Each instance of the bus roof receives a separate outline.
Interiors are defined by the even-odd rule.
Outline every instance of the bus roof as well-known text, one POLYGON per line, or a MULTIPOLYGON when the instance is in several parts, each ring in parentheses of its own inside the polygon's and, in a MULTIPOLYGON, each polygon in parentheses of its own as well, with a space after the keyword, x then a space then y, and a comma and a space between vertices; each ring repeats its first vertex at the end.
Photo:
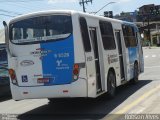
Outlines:
POLYGON ((35 16, 48 15, 55 14, 53 13, 62 14, 71 14, 72 11, 70 10, 48 10, 46 11, 39 11, 26 14, 22 15, 19 16, 14 18, 12 20, 11 19, 9 23, 10 23, 21 20, 35 16))
POLYGON ((47 15, 56 14, 78 14, 88 17, 96 18, 98 19, 110 21, 114 22, 127 24, 134 25, 135 25, 134 23, 120 20, 112 18, 105 17, 91 14, 82 12, 81 11, 67 10, 49 10, 45 11, 39 11, 27 14, 21 15, 12 19, 9 23, 15 22, 21 20, 35 16, 47 15))

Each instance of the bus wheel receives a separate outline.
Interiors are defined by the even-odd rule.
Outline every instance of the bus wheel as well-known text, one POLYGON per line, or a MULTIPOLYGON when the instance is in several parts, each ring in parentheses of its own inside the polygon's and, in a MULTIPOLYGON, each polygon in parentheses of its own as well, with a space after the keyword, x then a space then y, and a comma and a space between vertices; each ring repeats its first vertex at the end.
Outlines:
POLYGON ((113 71, 109 71, 108 77, 107 80, 107 90, 109 98, 113 98, 115 96, 116 88, 116 79, 115 75, 113 71))
POLYGON ((48 99, 50 104, 59 103, 63 103, 63 99, 57 98, 50 98, 48 99))
POLYGON ((134 65, 134 77, 132 81, 133 85, 134 84, 138 82, 139 73, 138 64, 136 62, 134 65))

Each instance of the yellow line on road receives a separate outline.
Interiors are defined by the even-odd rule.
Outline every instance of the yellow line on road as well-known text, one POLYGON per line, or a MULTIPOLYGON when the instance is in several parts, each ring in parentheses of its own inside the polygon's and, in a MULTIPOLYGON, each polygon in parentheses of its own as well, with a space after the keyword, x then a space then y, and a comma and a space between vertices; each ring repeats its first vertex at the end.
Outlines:
POLYGON ((149 91, 145 93, 134 101, 128 105, 125 106, 120 110, 114 113, 113 114, 115 115, 110 115, 105 117, 103 120, 113 120, 117 119, 123 114, 124 114, 132 108, 134 107, 144 100, 148 97, 153 94, 160 89, 160 85, 156 87, 149 91))

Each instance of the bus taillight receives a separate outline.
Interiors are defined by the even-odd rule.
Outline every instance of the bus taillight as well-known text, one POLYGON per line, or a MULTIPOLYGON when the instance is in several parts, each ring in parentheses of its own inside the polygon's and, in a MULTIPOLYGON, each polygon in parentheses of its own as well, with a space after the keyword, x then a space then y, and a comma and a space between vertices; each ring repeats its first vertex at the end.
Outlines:
POLYGON ((79 70, 78 69, 74 69, 73 72, 74 75, 78 75, 79 74, 79 70))
POLYGON ((79 65, 78 64, 74 64, 73 73, 73 79, 76 80, 78 79, 79 73, 79 65))
POLYGON ((13 69, 9 69, 9 74, 13 84, 17 85, 17 81, 15 71, 13 69))
POLYGON ((79 65, 78 64, 74 64, 74 69, 79 69, 79 65))

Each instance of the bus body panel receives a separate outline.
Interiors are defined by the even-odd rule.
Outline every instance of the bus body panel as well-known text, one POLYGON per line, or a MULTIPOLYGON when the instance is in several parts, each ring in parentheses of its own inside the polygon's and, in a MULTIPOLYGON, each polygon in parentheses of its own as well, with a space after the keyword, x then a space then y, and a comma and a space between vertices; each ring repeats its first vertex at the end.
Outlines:
MULTIPOLYGON (((89 89, 90 90, 94 89, 93 90, 94 92, 93 96, 96 96, 97 92, 99 92, 99 90, 104 91, 105 89, 105 76, 104 61, 103 52, 104 52, 102 43, 100 34, 99 21, 96 19, 91 18, 93 17, 86 17, 88 16, 85 17, 87 22, 89 34, 91 46, 91 51, 90 53, 86 53, 86 55, 88 67, 87 66, 88 72, 88 73, 92 71, 92 73, 88 74, 89 82, 88 81, 89 89), (97 41, 97 45, 92 39, 92 35, 91 32, 92 32, 95 31, 97 41), (97 53, 97 59, 94 52, 97 52, 94 50, 95 48, 94 44, 96 44, 98 52, 97 53), (96 72, 96 69, 99 69, 100 70, 100 73, 96 72), (99 66, 99 68, 96 66, 96 62, 98 62, 99 66), (99 73, 100 79, 97 78, 97 76, 99 73), (99 86, 101 86, 99 89, 98 86, 98 84, 100 84, 99 86), (90 57, 93 59, 91 60, 90 61, 90 57), (95 84, 94 86, 91 84, 95 84), (87 55, 88 54, 90 54, 90 56, 89 55, 87 55), (100 81, 102 82, 99 82, 100 81)), ((89 90, 88 92, 90 92, 89 90)))
MULTIPOLYGON (((134 75, 134 65, 136 61, 139 63, 139 48, 138 50, 139 41, 135 36, 135 38, 137 45, 132 47, 133 46, 126 46, 125 41, 123 36, 123 40, 124 42, 123 47, 125 48, 124 52, 125 54, 126 60, 125 64, 126 62, 126 68, 127 66, 126 73, 127 73, 126 76, 126 80, 129 81, 132 79, 133 79, 134 75)), ((132 27, 133 29, 134 34, 136 34, 137 30, 134 24, 133 24, 126 22, 122 22, 122 25, 126 25, 132 27)), ((123 35, 124 37, 124 32, 123 35)), ((142 55, 141 57, 143 57, 142 55)))
POLYGON ((43 73, 43 78, 49 78, 49 82, 43 84, 46 85, 53 85, 70 84, 72 81, 72 74, 74 62, 74 54, 73 35, 72 35, 66 39, 54 42, 49 43, 42 43, 40 49, 46 51, 48 55, 41 56, 42 63, 43 73))
POLYGON ((138 44, 138 54, 137 52, 138 56, 139 68, 139 72, 142 73, 144 72, 144 60, 142 46, 142 40, 138 29, 135 25, 135 29, 134 27, 136 34, 136 36, 138 44))
POLYGON ((129 56, 128 54, 129 58, 129 66, 130 64, 129 68, 130 66, 129 71, 129 76, 130 74, 129 79, 129 80, 133 78, 134 76, 134 65, 137 60, 138 62, 138 54, 137 56, 138 51, 137 47, 132 47, 134 48, 130 47, 132 48, 128 48, 129 54, 128 52, 129 56))
POLYGON ((85 56, 84 51, 83 44, 80 32, 79 18, 79 14, 73 13, 72 14, 72 22, 74 27, 73 28, 73 37, 74 41, 73 39, 74 47, 74 48, 75 58, 74 56, 75 63, 84 63, 85 61, 85 56))
MULTIPOLYGON (((95 97, 96 95, 97 88, 95 87, 97 87, 96 82, 96 77, 95 66, 94 55, 92 47, 90 52, 85 52, 84 44, 82 40, 84 38, 82 37, 81 32, 82 32, 80 28, 81 28, 80 26, 79 28, 79 33, 81 36, 80 35, 80 40, 82 41, 83 45, 83 49, 85 57, 86 71, 87 84, 88 90, 87 89, 88 97, 95 97)), ((85 18, 87 25, 89 24, 89 20, 90 19, 86 18, 87 17, 83 15, 79 15, 78 20, 80 20, 80 17, 85 17, 85 18)), ((89 32, 89 26, 87 26, 88 28, 88 34, 89 32)), ((79 23, 79 27, 80 25, 80 21, 77 23, 79 23)), ((90 42, 91 44, 91 41, 90 42)))
MULTIPOLYGON (((119 67, 121 67, 119 62, 120 60, 118 49, 119 49, 118 46, 118 42, 116 36, 115 32, 116 34, 117 30, 120 34, 120 38, 121 40, 119 44, 121 44, 122 48, 122 53, 123 61, 121 62, 126 63, 126 56, 124 51, 125 51, 124 47, 125 48, 123 39, 122 28, 120 23, 112 22, 112 24, 114 32, 116 47, 116 51, 112 52, 115 54, 115 58, 114 58, 116 62, 113 64, 112 68, 116 69, 115 70, 116 76, 116 86, 120 86, 121 84, 121 71, 120 73, 121 68, 119 67), (114 65, 115 63, 116 65, 117 66, 114 65)), ((125 72, 127 67, 126 64, 122 64, 124 65, 124 72, 127 73, 125 72)))
MULTIPOLYGON (((82 39, 80 26, 79 21, 79 17, 80 19, 81 15, 74 13, 72 13, 72 17, 73 21, 72 22, 74 26, 73 28, 74 40, 74 45, 75 59, 75 63, 84 63, 85 67, 84 65, 83 71, 85 72, 81 73, 82 69, 80 69, 79 79, 80 78, 84 79, 86 80, 86 84, 87 90, 86 89, 87 95, 87 97, 96 97, 96 84, 95 67, 94 62, 91 61, 87 62, 88 60, 92 55, 93 58, 93 53, 85 53, 82 39)), ((73 88, 77 89, 76 87, 73 88)))
POLYGON ((142 49, 140 36, 139 38, 138 33, 139 32, 137 27, 134 25, 129 25, 133 27, 137 43, 138 44, 134 47, 130 47, 128 48, 129 54, 129 58, 130 70, 129 68, 130 72, 130 76, 129 80, 134 78, 134 65, 137 61, 139 69, 139 73, 142 73, 144 71, 144 67, 143 54, 142 49))
MULTIPOLYGON (((17 62, 18 64, 15 69, 19 86, 29 86, 48 85, 68 84, 72 82, 72 73, 74 62, 74 57, 73 40, 73 36, 71 35, 70 37, 64 40, 59 41, 51 43, 45 43, 34 45, 27 45, 22 48, 18 48, 19 50, 24 52, 24 48, 25 49, 29 50, 24 53, 27 53, 31 55, 17 55, 17 62), (43 84, 43 80, 45 80, 48 82, 44 83, 43 84), (63 76, 61 75, 63 72, 63 76), (65 77, 66 79, 63 78, 65 77)), ((19 45, 16 46, 19 47, 19 45)))
MULTIPOLYGON (((75 28, 73 28, 73 32, 70 36, 65 39, 60 40, 51 42, 46 42, 38 44, 21 45, 17 45, 13 44, 10 41, 10 49, 12 52, 16 57, 12 58, 10 58, 10 68, 14 69, 16 71, 16 75, 18 82, 18 86, 14 85, 11 81, 12 96, 13 95, 15 100, 24 99, 34 98, 34 96, 37 91, 44 90, 44 94, 40 93, 38 94, 36 98, 41 98, 50 97, 48 98, 57 97, 87 97, 88 95, 87 90, 88 88, 88 83, 86 80, 86 76, 85 61, 83 48, 82 44, 82 40, 80 38, 77 34, 78 27, 78 25, 76 29, 77 21, 73 21, 74 26, 75 24, 75 28), (73 81, 73 68, 75 63, 82 64, 84 64, 83 68, 80 68, 79 73, 79 79, 75 81, 73 81), (66 95, 62 93, 56 91, 65 90, 70 92, 66 95), (48 93, 49 94, 45 93, 48 91, 53 92, 52 94, 48 93), (46 80, 50 80, 45 83, 42 82, 46 80), (23 92, 25 92, 29 94, 27 95, 23 94, 23 92), (21 94, 20 96, 16 96, 16 94, 21 94), (64 88, 62 87, 66 88, 68 89, 62 89, 64 88), (30 63, 25 63, 25 62, 29 62, 30 63), (76 55, 77 57, 74 56, 76 55), (27 65, 30 64, 32 65, 27 65), (42 81, 37 81, 40 80, 42 81), (50 88, 53 87, 52 89, 50 88), (34 90, 36 91, 35 93, 34 90)), ((72 19, 76 19, 78 17, 73 15, 72 19)), ((94 97, 97 95, 93 95, 89 95, 90 97, 94 97)), ((91 84, 92 86, 92 81, 91 84)))
POLYGON ((13 85, 11 85, 11 90, 13 99, 16 100, 30 99, 47 98, 66 98, 83 97, 87 97, 87 93, 86 90, 87 92, 86 80, 84 79, 79 79, 79 80, 70 84, 62 85, 54 85, 54 87, 52 86, 47 86, 31 87, 21 87, 13 85))

